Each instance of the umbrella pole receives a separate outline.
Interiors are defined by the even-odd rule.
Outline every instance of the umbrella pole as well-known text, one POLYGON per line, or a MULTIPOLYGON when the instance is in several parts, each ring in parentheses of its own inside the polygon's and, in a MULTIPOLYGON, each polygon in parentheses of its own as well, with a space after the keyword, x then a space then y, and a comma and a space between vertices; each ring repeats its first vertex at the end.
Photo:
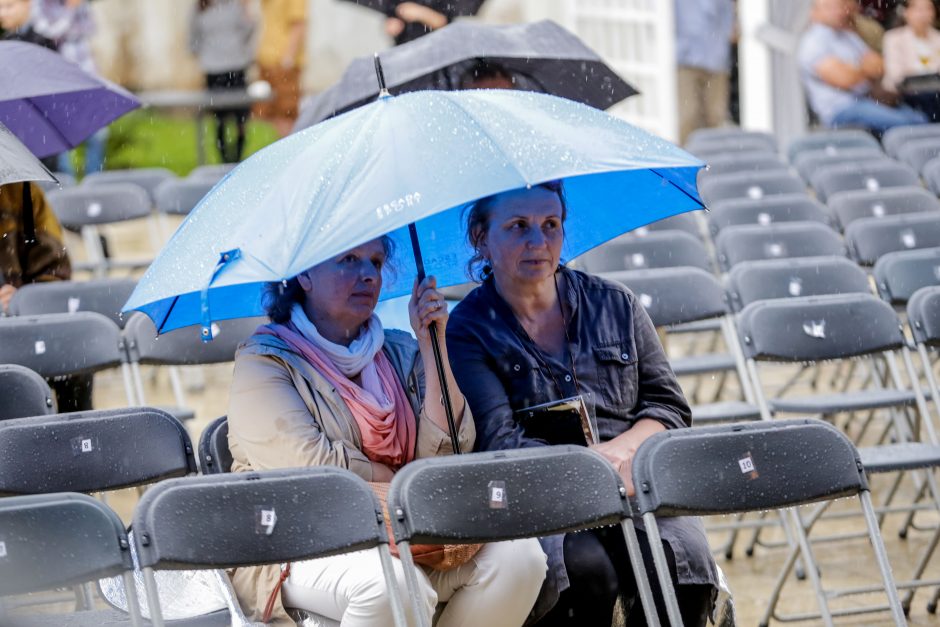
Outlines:
MULTIPOLYGON (((452 447, 455 454, 460 454, 456 422, 444 368, 436 321, 429 326, 429 331, 434 358, 442 392, 442 400, 445 410, 452 447)), ((425 279, 426 274, 415 224, 411 222, 409 229, 413 252, 417 268, 417 275, 419 284, 425 279)))

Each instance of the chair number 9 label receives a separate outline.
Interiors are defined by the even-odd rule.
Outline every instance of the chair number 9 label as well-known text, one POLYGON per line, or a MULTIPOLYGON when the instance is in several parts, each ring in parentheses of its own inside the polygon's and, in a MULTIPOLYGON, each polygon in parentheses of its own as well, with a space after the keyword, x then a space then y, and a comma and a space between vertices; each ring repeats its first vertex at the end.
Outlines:
POLYGON ((505 484, 505 481, 491 481, 488 485, 489 508, 494 509, 503 509, 508 506, 508 502, 505 484))

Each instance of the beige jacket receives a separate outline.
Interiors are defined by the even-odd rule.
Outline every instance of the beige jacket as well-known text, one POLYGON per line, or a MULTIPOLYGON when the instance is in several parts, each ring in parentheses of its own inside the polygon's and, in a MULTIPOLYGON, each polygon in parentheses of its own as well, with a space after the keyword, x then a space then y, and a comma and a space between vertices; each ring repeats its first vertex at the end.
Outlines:
MULTIPOLYGON (((240 348, 236 357, 228 412, 229 444, 233 458, 232 472, 326 465, 347 468, 369 482, 372 478, 371 464, 361 449, 361 436, 355 420, 337 391, 317 370, 279 339, 270 335, 255 334, 240 348)), ((407 333, 391 330, 385 332, 384 350, 403 385, 417 418, 416 459, 452 453, 449 435, 428 419, 423 406, 425 376, 416 341, 407 333)), ((265 604, 279 577, 280 566, 271 565, 262 567, 238 568, 232 575, 233 584, 243 609, 250 620, 260 621, 265 604)), ((458 434, 461 452, 472 451, 475 439, 474 423, 466 404, 458 434)), ((295 625, 279 600, 269 624, 291 626, 295 625)))
POLYGON ((884 72, 882 86, 892 92, 897 92, 900 84, 906 77, 932 73, 940 72, 940 32, 935 29, 929 29, 926 42, 932 54, 925 65, 920 60, 916 43, 917 39, 910 27, 899 27, 885 33, 883 44, 884 72))

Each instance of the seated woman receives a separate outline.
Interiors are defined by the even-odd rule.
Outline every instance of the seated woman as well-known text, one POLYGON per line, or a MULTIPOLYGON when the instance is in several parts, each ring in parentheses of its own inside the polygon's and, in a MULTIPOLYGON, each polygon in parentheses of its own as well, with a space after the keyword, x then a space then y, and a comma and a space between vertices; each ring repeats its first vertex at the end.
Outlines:
MULTIPOLYGON (((479 451, 557 444, 541 431, 536 439, 515 419, 514 412, 547 402, 583 395, 593 400, 600 443, 591 446, 618 469, 632 495, 631 462, 640 444, 657 431, 689 427, 691 414, 648 315, 632 293, 623 286, 559 265, 567 209, 561 184, 551 183, 483 198, 469 209, 467 231, 476 256, 471 262, 471 272, 481 268, 482 283, 454 309, 447 329, 452 368, 474 414, 479 451)), ((610 626, 617 594, 635 600, 627 625, 645 625, 622 535, 601 529, 541 539, 549 557, 549 576, 533 614, 542 616, 539 625, 610 626)), ((717 587, 717 572, 699 519, 663 519, 662 533, 686 626, 704 625, 717 587)), ((646 534, 637 528, 646 563, 651 564, 646 534)), ((658 599, 658 587, 651 567, 649 578, 658 599)), ((659 607, 660 620, 665 621, 665 607, 659 607)))
MULTIPOLYGON (((382 273, 390 254, 391 240, 382 237, 350 250, 266 290, 266 306, 273 323, 262 327, 241 347, 236 357, 228 418, 233 471, 330 465, 349 469, 368 481, 389 483, 396 470, 413 459, 452 453, 439 380, 424 373, 435 371, 428 327, 435 322, 443 332, 448 310, 432 276, 415 286, 409 305, 410 321, 419 341, 402 331, 384 331, 374 311, 382 285, 382 273)), ((419 577, 429 621, 439 601, 447 603, 436 624, 440 627, 477 625, 519 627, 530 611, 545 575, 545 556, 535 539, 487 544, 470 561, 446 571, 425 570, 419 577)), ((346 627, 392 626, 389 601, 377 549, 292 564, 272 616, 273 624, 293 625, 284 607, 305 610, 346 627)), ((252 620, 259 620, 281 573, 279 566, 237 568, 232 579, 241 604, 252 620)), ((458 439, 463 452, 473 449, 475 426, 445 360, 459 428, 458 439)), ((395 561, 400 590, 405 590, 401 562, 395 561)))
POLYGON ((904 95, 902 85, 906 78, 927 74, 935 74, 940 72, 940 32, 933 27, 936 17, 936 7, 933 0, 904 0, 902 14, 904 21, 904 26, 892 29, 885 34, 883 44, 884 69, 883 88, 895 93, 901 92, 908 104, 925 111, 933 122, 938 121, 937 92, 904 95))

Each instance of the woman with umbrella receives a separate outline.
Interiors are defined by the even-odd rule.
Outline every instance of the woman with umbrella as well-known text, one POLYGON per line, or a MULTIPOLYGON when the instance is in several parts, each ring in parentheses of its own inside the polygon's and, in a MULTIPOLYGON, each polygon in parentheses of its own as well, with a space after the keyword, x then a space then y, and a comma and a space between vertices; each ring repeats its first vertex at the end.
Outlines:
MULTIPOLYGON (((233 471, 324 465, 343 466, 371 482, 387 483, 401 466, 416 458, 452 453, 440 381, 423 373, 436 370, 428 327, 435 323, 444 330, 448 310, 432 276, 414 286, 409 306, 410 321, 418 341, 402 331, 385 331, 374 313, 391 253, 392 239, 384 237, 365 243, 313 267, 284 282, 269 285, 264 299, 272 324, 263 326, 241 347, 236 358, 228 418, 233 471)), ((285 607, 309 611, 347 627, 392 625, 388 597, 377 550, 294 563, 284 577, 277 566, 237 569, 233 581, 242 605, 254 618, 289 623, 285 607), (278 596, 278 578, 284 581, 278 596)), ((438 627, 478 625, 520 627, 532 607, 545 574, 545 557, 538 543, 532 539, 486 545, 465 563, 447 570, 425 569, 419 576, 429 623, 438 601, 447 603, 437 622, 438 627)), ((462 396, 456 391, 452 399, 457 418, 459 447, 465 452, 474 448, 475 425, 462 396)), ((458 390, 451 372, 445 367, 450 390, 458 390)), ((396 570, 404 590, 402 567, 396 560, 396 570)))
MULTIPOLYGON (((642 442, 657 431, 690 426, 690 412, 647 313, 626 287, 559 266, 567 214, 565 195, 561 183, 548 183, 485 197, 469 207, 466 229, 475 256, 469 263, 483 282, 456 307, 447 329, 452 368, 472 410, 477 428, 477 450, 490 450, 577 443, 590 445, 618 469, 632 495, 631 460, 642 442), (595 407, 596 425, 581 429, 576 413, 572 430, 545 413, 520 410, 579 396, 595 407), (593 431, 594 443, 581 434, 593 431)), ((609 626, 618 593, 632 600, 637 594, 623 538, 602 529, 542 539, 549 558, 549 576, 535 612, 544 615, 538 625, 609 626)), ((717 574, 700 520, 687 518, 663 520, 663 534, 685 626, 705 625, 717 586, 717 574)), ((645 624, 638 599, 629 615, 628 625, 645 624)), ((638 528, 641 545, 648 547, 645 534, 638 528)), ((656 591, 656 576, 650 572, 650 581, 656 591)), ((665 619, 665 606, 658 613, 665 619)))

